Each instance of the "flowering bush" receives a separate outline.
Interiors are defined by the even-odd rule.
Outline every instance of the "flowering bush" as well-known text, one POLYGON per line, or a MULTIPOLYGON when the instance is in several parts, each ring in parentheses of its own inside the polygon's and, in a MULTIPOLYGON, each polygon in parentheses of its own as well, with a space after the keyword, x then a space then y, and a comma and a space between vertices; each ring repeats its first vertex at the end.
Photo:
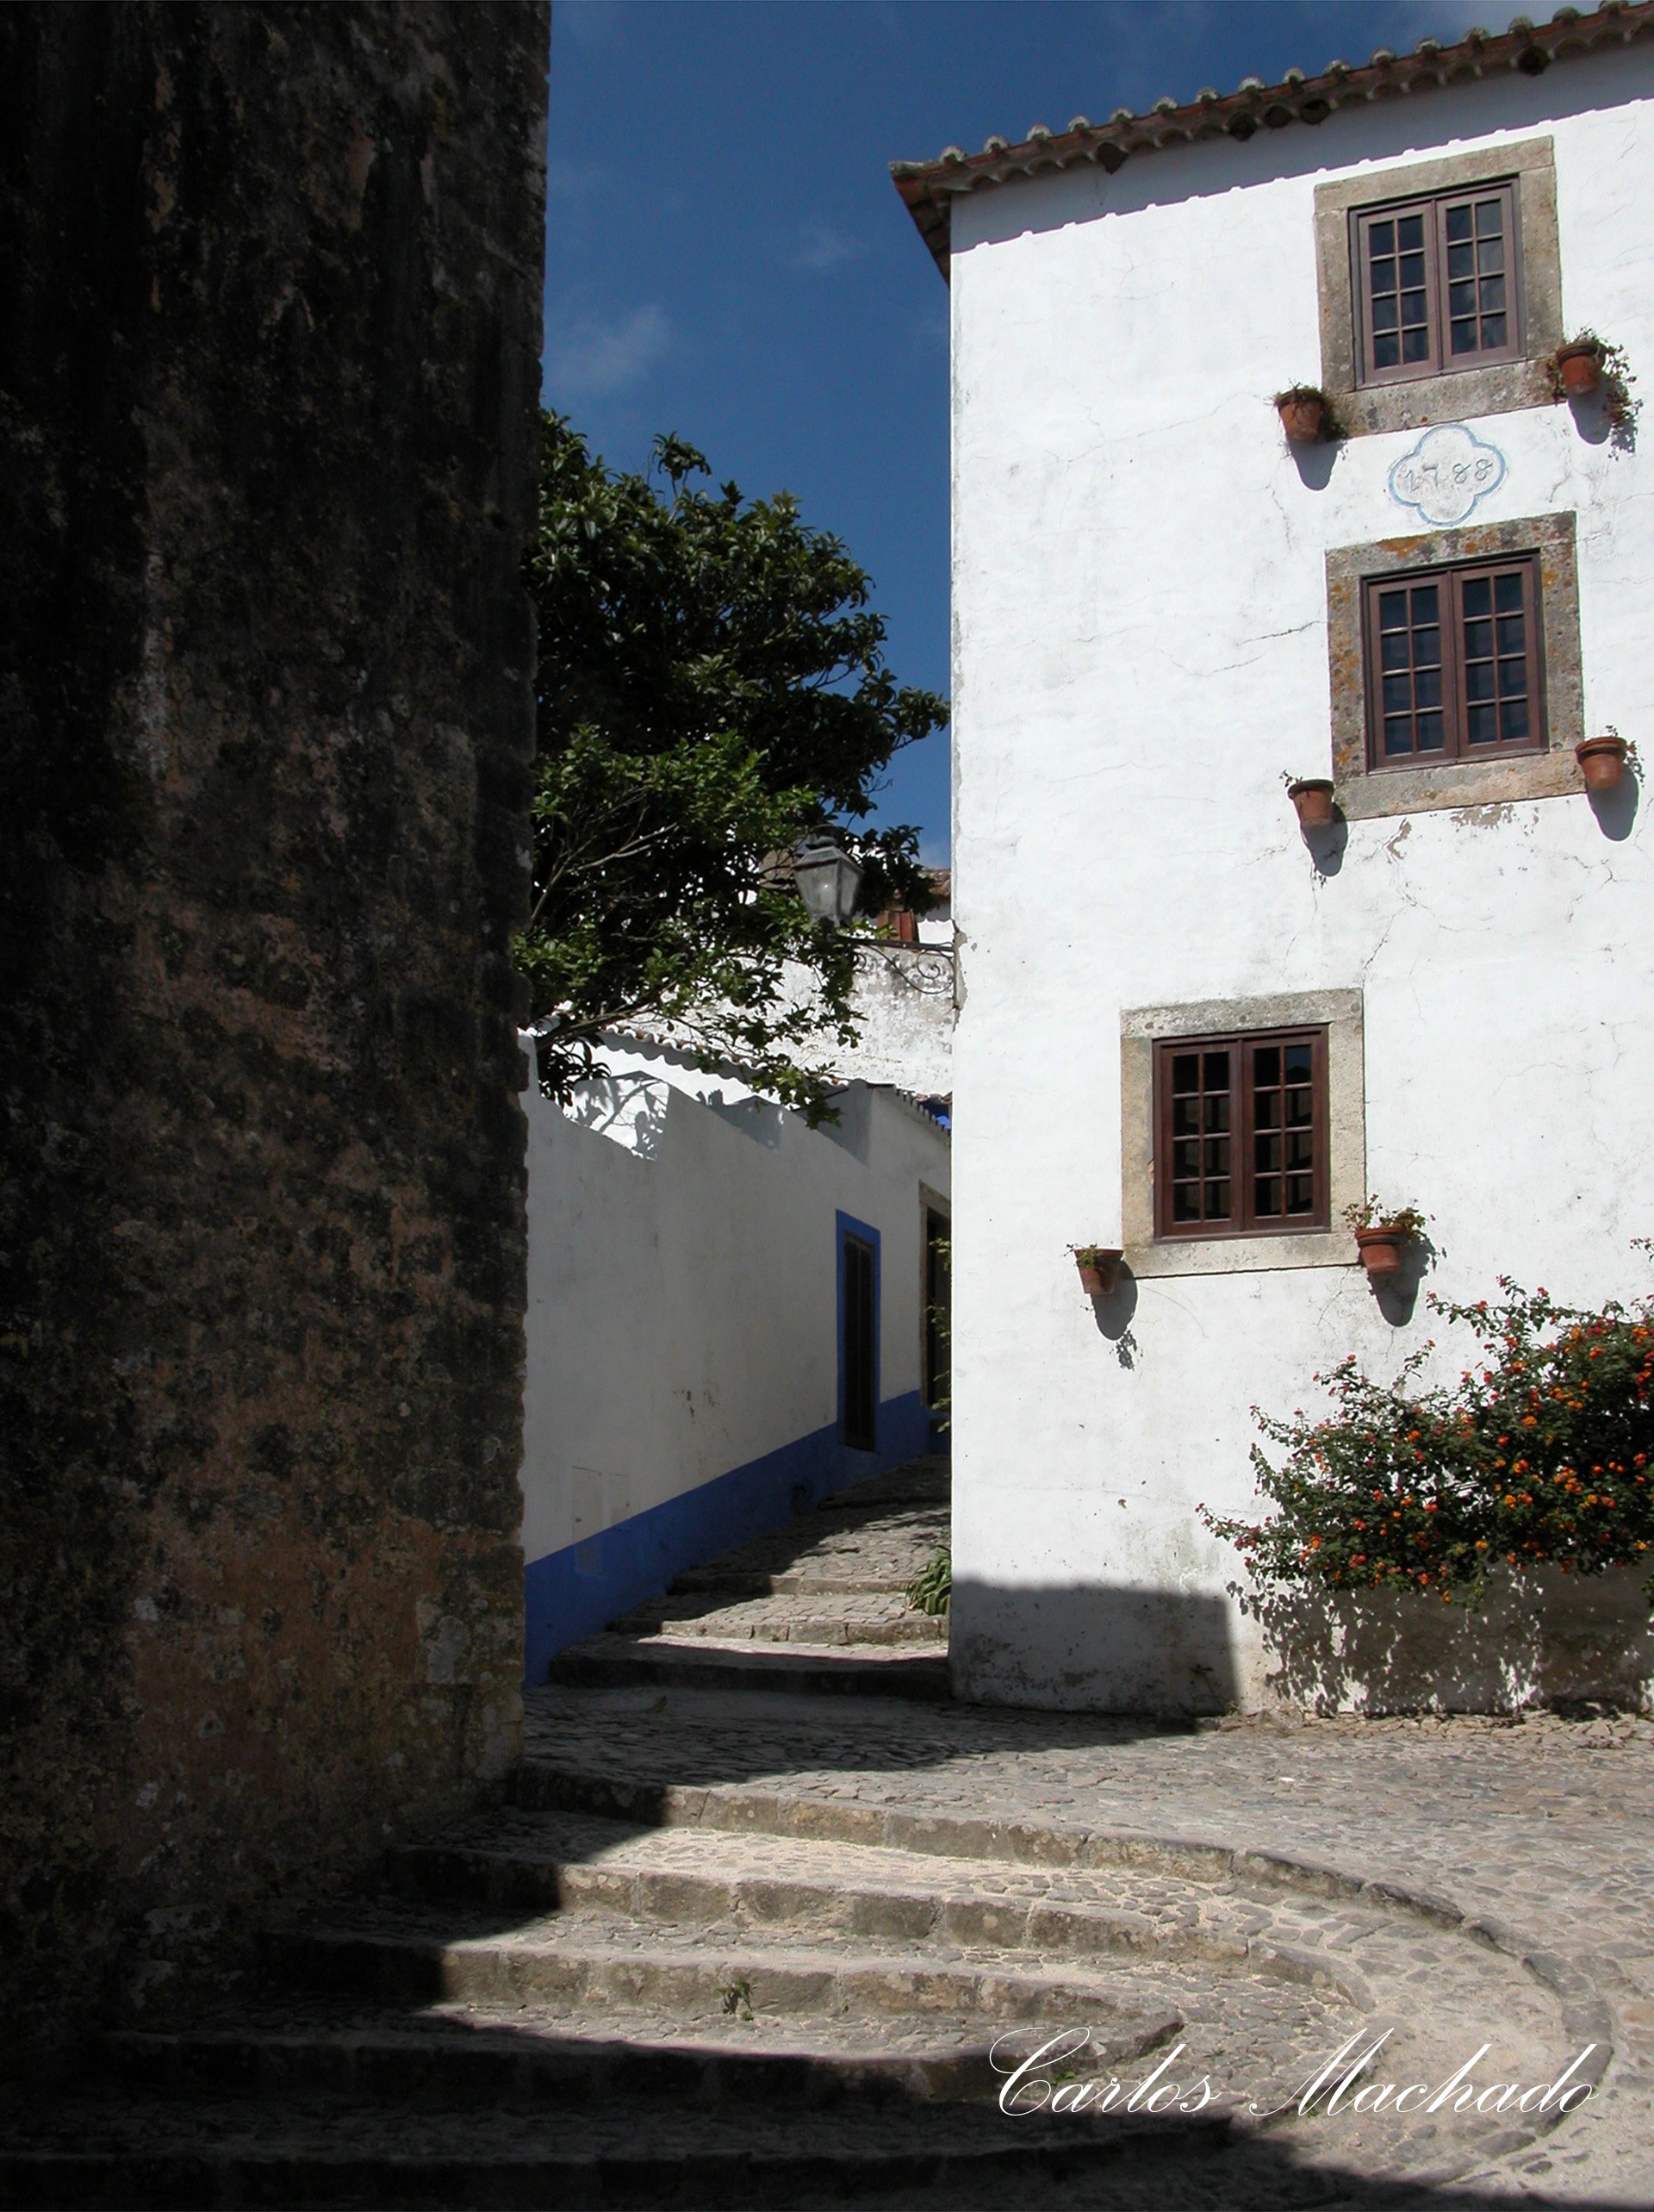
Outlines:
MULTIPOLYGON (((1654 1570, 1654 1502, 1647 1468, 1654 1446, 1654 1298, 1591 1313, 1565 1307, 1501 1277, 1502 1302, 1463 1305, 1431 1298, 1433 1309, 1479 1338, 1483 1364, 1452 1385, 1413 1393, 1410 1386, 1433 1347, 1427 1343, 1407 1360, 1394 1384, 1375 1382, 1350 1357, 1324 1379, 1334 1411, 1318 1422, 1298 1411, 1288 1420, 1253 1411, 1263 1435, 1285 1454, 1278 1466, 1255 1444, 1251 1457, 1260 1492, 1276 1506, 1272 1517, 1254 1523, 1197 1509, 1209 1528, 1240 1548, 1255 1580, 1340 1589, 1404 1587, 1448 1601, 1479 1598, 1486 1570, 1498 1562, 1518 1571, 1546 1561, 1586 1574, 1627 1563, 1654 1570)), ((1643 1587, 1654 1606, 1654 1572, 1643 1587)))

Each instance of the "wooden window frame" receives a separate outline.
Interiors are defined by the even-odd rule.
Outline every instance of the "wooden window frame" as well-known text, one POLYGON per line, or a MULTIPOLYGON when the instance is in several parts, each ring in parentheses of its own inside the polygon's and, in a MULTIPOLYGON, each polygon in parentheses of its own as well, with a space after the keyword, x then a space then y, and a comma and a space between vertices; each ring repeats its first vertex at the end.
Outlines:
POLYGON ((1157 1242, 1175 1243, 1293 1236, 1327 1231, 1330 1226, 1329 1095, 1328 1028, 1322 1024, 1158 1039, 1154 1041, 1153 1076, 1154 1236, 1157 1242), (1174 1056, 1226 1050, 1239 1057, 1239 1081, 1232 1082, 1230 1125, 1232 1212, 1227 1218, 1179 1222, 1173 1219, 1172 1060, 1174 1056), (1258 1050, 1308 1043, 1311 1047, 1311 1131, 1314 1205, 1311 1212, 1259 1219, 1254 1212, 1253 1148, 1257 1131, 1253 1119, 1257 1091, 1249 1072, 1258 1050), (1235 1174, 1236 1157, 1246 1163, 1244 1174, 1235 1174))
POLYGON ((1519 180, 1508 177, 1427 194, 1408 196, 1350 209, 1348 225, 1356 380, 1359 388, 1379 388, 1521 361, 1527 358, 1527 323, 1519 180), (1507 338, 1505 345, 1455 355, 1449 346, 1447 215, 1452 206, 1497 197, 1502 199, 1507 253, 1507 338), (1424 215, 1425 291, 1429 344, 1427 358, 1381 367, 1375 361, 1366 240, 1373 223, 1413 215, 1424 215))
POLYGON ((1545 706, 1545 629, 1539 554, 1536 549, 1510 554, 1394 570, 1362 578, 1360 615, 1368 773, 1377 775, 1518 759, 1546 752, 1549 742, 1545 706), (1448 595, 1451 614, 1440 625, 1444 746, 1439 750, 1390 755, 1384 750, 1383 677, 1379 603, 1382 594, 1434 582, 1448 595), (1464 687, 1462 588, 1470 582, 1514 571, 1522 575, 1529 732, 1522 738, 1471 742, 1466 727, 1471 704, 1464 687))

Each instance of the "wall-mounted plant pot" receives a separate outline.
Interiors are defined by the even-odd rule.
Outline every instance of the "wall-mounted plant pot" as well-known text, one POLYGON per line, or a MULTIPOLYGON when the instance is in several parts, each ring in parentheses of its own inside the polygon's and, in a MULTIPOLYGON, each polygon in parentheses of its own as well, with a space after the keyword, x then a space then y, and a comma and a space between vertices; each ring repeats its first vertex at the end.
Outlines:
POLYGON ((1390 1278, 1400 1271, 1403 1248, 1408 1240, 1406 1232, 1392 1226, 1378 1224, 1369 1227, 1357 1227, 1354 1233, 1361 1262, 1370 1279, 1390 1278))
POLYGON ((1288 794, 1296 809, 1301 826, 1305 829, 1328 826, 1334 820, 1334 784, 1328 779, 1299 779, 1288 786, 1288 794))
POLYGON ((1576 747, 1576 753, 1588 791, 1606 791, 1614 788, 1625 776, 1627 749, 1626 742, 1616 736, 1604 736, 1586 740, 1576 747))
POLYGON ((1601 354, 1597 346, 1587 343, 1560 347, 1554 357, 1557 373, 1565 395, 1570 398, 1588 396, 1597 389, 1601 382, 1603 373, 1601 354))
POLYGON ((1095 1298, 1110 1296, 1117 1287, 1123 1254, 1122 1250, 1093 1249, 1075 1256, 1082 1287, 1086 1296, 1095 1298))
POLYGON ((1326 433, 1326 404, 1322 397, 1317 396, 1281 399, 1276 402, 1283 431, 1290 442, 1299 445, 1321 443, 1326 433))

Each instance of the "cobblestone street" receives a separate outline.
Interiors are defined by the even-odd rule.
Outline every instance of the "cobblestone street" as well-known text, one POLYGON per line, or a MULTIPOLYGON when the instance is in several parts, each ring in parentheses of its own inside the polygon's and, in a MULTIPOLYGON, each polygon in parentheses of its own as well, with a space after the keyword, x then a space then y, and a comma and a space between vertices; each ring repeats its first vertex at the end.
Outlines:
POLYGON ((685 1579, 676 1593, 560 1659, 553 1682, 529 1694, 526 1748, 505 1804, 430 1844, 391 1853, 382 1885, 269 1931, 261 1985, 196 2020, 112 2035, 104 2063, 4 2161, 10 2201, 21 2203, 731 2204, 1000 2205, 1006 2200, 1132 2212, 1307 2204, 1429 2208, 1501 2201, 1632 2209, 1654 2203, 1654 1909, 1650 1908, 1654 1727, 1637 1720, 1218 1722, 1177 1730, 1112 1718, 962 1707, 937 1692, 934 1640, 905 1641, 891 1598, 946 1538, 945 1469, 921 1461, 685 1579), (1371 2080, 1533 2086, 1570 2079, 1594 2089, 1576 2111, 1297 2112, 1296 2095, 1335 2053, 1383 2040, 1371 2080), (1066 2034, 1033 2098, 1120 2083, 1107 2115, 996 2110, 1008 2066, 1066 2034), (1120 2112, 1133 2090, 1178 2082, 1181 2107, 1120 2112))

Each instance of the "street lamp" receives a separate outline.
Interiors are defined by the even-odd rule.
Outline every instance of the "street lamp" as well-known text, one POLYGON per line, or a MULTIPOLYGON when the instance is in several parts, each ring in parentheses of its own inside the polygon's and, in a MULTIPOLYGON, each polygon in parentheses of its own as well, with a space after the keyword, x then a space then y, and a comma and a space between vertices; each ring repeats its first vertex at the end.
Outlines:
POLYGON ((863 873, 861 864, 831 835, 818 832, 805 839, 793 856, 793 870, 798 889, 810 915, 818 926, 832 929, 847 921, 854 912, 863 873))

